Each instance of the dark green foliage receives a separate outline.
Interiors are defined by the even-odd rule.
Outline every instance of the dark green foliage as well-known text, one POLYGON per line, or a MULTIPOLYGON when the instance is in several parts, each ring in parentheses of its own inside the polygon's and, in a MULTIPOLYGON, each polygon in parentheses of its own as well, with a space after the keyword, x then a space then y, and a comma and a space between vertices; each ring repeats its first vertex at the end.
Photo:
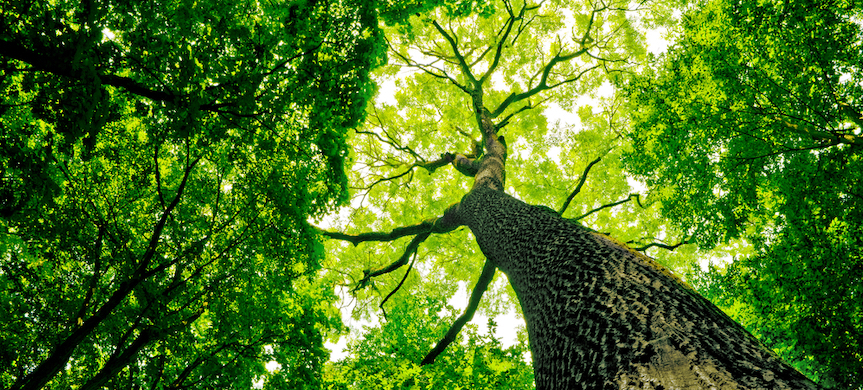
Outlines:
POLYGON ((736 318, 804 372, 828 386, 857 389, 863 382, 863 350, 857 340, 863 338, 861 291, 863 287, 863 165, 863 86, 860 3, 797 1, 704 2, 685 15, 681 36, 653 73, 634 78, 628 86, 633 105, 633 147, 626 157, 627 167, 654 188, 666 188, 653 194, 662 200, 663 214, 693 234, 703 248, 731 238, 744 238, 754 245, 755 254, 739 257, 725 269, 711 269, 702 279, 703 292, 736 314, 736 318))
POLYGON ((322 337, 341 327, 331 288, 313 281, 323 253, 306 219, 328 212, 348 197, 344 161, 347 154, 346 131, 363 120, 366 102, 375 90, 368 72, 385 60, 383 41, 372 2, 348 0, 281 3, 247 1, 161 2, 140 1, 56 2, 8 1, 0 9, 0 267, 0 388, 124 388, 143 387, 250 388, 257 380, 272 388, 319 387, 323 363, 329 358, 322 337), (280 362, 282 369, 271 373, 263 368, 268 361, 280 362))

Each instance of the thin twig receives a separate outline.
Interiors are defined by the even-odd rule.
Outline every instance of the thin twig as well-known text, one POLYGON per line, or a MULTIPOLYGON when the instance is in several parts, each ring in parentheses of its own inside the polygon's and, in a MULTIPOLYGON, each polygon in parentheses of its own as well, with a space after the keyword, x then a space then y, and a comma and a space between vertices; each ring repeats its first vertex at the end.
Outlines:
POLYGON ((622 200, 601 206, 586 213, 578 217, 574 218, 574 220, 580 220, 589 215, 604 209, 614 207, 621 204, 628 202, 635 198, 640 206, 641 206, 640 198, 640 194, 630 194, 627 198, 622 200))

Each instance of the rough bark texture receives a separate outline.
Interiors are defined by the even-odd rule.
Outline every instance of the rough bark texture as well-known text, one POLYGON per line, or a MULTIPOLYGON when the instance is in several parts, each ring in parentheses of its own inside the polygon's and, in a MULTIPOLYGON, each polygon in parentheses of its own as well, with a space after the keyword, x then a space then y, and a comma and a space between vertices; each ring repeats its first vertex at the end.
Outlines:
POLYGON ((478 185, 464 198, 457 210, 459 222, 469 226, 483 251, 508 277, 517 294, 526 318, 538 389, 815 389, 817 385, 780 360, 733 320, 650 259, 600 234, 590 232, 548 211, 526 204, 499 191, 478 185))

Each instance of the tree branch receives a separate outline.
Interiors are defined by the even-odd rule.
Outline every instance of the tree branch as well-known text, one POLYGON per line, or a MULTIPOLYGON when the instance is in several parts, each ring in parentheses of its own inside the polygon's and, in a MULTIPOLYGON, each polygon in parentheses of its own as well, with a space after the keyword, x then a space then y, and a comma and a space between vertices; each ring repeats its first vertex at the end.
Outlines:
POLYGON ((464 74, 468 79, 471 83, 475 90, 478 86, 478 82, 474 75, 472 74, 468 65, 465 59, 458 50, 458 46, 456 42, 453 37, 442 28, 436 21, 432 21, 433 25, 442 36, 448 41, 450 45, 454 55, 457 59, 461 69, 464 74))
MULTIPOLYGON (((407 175, 412 175, 415 168, 422 168, 430 173, 434 173, 437 169, 445 166, 451 163, 455 162, 454 166, 461 172, 471 177, 472 175, 461 169, 466 167, 460 159, 471 162, 478 157, 481 149, 474 147, 474 151, 470 154, 454 153, 444 153, 437 160, 428 161, 418 155, 414 157, 418 160, 412 164, 403 172, 387 177, 382 177, 365 187, 356 188, 358 189, 369 190, 375 186, 383 182, 396 180, 407 175)), ((363 133, 376 134, 374 133, 357 131, 363 133)), ((386 164, 392 166, 396 164, 386 164)), ((367 166, 371 166, 369 163, 367 166)))
POLYGON ((578 183, 576 187, 568 197, 564 203, 559 210, 558 215, 562 216, 565 211, 568 207, 574 197, 578 194, 585 183, 588 174, 590 170, 593 166, 601 161, 602 155, 588 164, 581 176, 578 183))
POLYGON ((418 234, 411 240, 404 252, 397 260, 386 266, 372 270, 363 270, 363 278, 358 283, 353 292, 357 291, 367 286, 372 278, 392 272, 399 268, 407 263, 412 254, 416 252, 420 244, 428 238, 431 233, 430 231, 418 234))
POLYGON ((379 232, 370 232, 354 235, 338 232, 328 231, 315 227, 319 233, 326 237, 350 242, 355 246, 362 242, 371 241, 385 242, 392 241, 402 237, 431 232, 434 226, 436 219, 427 219, 419 224, 401 227, 396 228, 387 233, 379 232))
POLYGON ((652 247, 657 247, 672 251, 681 246, 691 243, 691 236, 682 240, 676 244, 672 245, 662 244, 664 243, 653 242, 644 246, 638 247, 633 249, 637 251, 644 251, 652 247))
POLYGON ((96 290, 98 280, 101 276, 101 267, 102 250, 104 242, 104 236, 107 229, 103 224, 98 227, 98 233, 94 249, 92 253, 93 263, 93 273, 90 279, 89 287, 86 292, 83 300, 76 316, 70 320, 74 325, 83 324, 83 319, 86 314, 87 308, 96 290))
MULTIPOLYGON (((453 78, 449 76, 446 71, 432 65, 433 64, 425 65, 412 60, 394 49, 389 45, 389 41, 387 41, 390 48, 390 52, 405 62, 405 66, 416 68, 436 78, 447 80, 463 91, 469 94, 470 90, 453 78), (441 73, 436 73, 433 69, 441 73)), ((444 59, 445 63, 450 61, 444 59)), ((441 58, 439 55, 435 57, 441 58)))
POLYGON ((630 201, 634 198, 636 199, 639 206, 643 208, 643 206, 640 201, 640 194, 631 194, 626 198, 616 202, 604 205, 590 211, 578 217, 574 218, 574 220, 579 220, 589 215, 604 209, 616 206, 630 201))
POLYGON ((541 92, 558 86, 567 83, 576 81, 587 72, 595 69, 598 65, 583 71, 573 78, 548 86, 548 78, 554 66, 559 63, 570 60, 587 52, 587 49, 583 48, 575 52, 569 54, 563 55, 559 53, 552 58, 542 69, 540 79, 537 85, 525 92, 519 93, 511 93, 507 97, 494 111, 490 113, 490 117, 494 118, 502 114, 511 104, 531 97, 541 92))
POLYGON ((383 299, 379 305, 379 307, 382 311, 384 318, 388 322, 387 313, 383 305, 401 288, 413 267, 414 263, 416 259, 416 251, 414 251, 413 256, 408 268, 403 277, 397 286, 383 299))
POLYGON ((479 165, 480 161, 476 157, 466 156, 462 154, 458 153, 452 157, 452 163, 456 170, 461 173, 469 177, 474 177, 477 173, 479 169, 479 165))
POLYGON ((504 2, 507 11, 509 15, 509 18, 506 24, 501 30, 504 30, 502 35, 499 39, 495 48, 494 58, 488 69, 481 77, 479 81, 480 85, 484 83, 493 73, 496 69, 500 61, 504 45, 506 42, 516 20, 521 20, 528 9, 526 2, 520 11, 518 16, 514 15, 512 8, 508 2, 504 2))
POLYGON ((194 167, 202 159, 198 157, 187 166, 182 180, 172 201, 164 212, 155 226, 146 250, 132 276, 127 280, 119 283, 117 289, 99 309, 53 349, 49 355, 28 375, 20 378, 13 384, 12 389, 39 389, 45 386, 65 365, 75 349, 128 295, 137 286, 150 276, 147 269, 156 252, 165 225, 169 217, 180 201, 189 177, 194 167))
MULTIPOLYGON (((85 77, 83 72, 69 65, 72 61, 67 58, 59 58, 55 49, 52 55, 41 54, 38 50, 31 49, 17 42, 0 40, 0 55, 30 64, 36 70, 74 79, 81 79, 85 77)), ((98 79, 101 84, 120 88, 130 93, 155 101, 172 103, 176 104, 189 98, 193 95, 177 93, 171 91, 154 89, 132 78, 113 74, 99 74, 98 79)), ((230 114, 242 117, 255 117, 260 113, 246 114, 222 109, 235 106, 235 103, 212 103, 202 104, 197 109, 217 113, 230 114)), ((320 44, 304 52, 300 52, 278 64, 262 76, 269 76, 283 68, 293 60, 310 54, 319 48, 320 44)), ((211 85, 204 89, 208 90, 222 87, 219 85, 211 85)), ((52 53, 51 49, 46 49, 45 52, 52 53)), ((68 57, 68 53, 62 53, 68 57)))
POLYGON ((858 137, 852 134, 841 134, 829 131, 814 129, 809 127, 792 123, 787 120, 783 120, 782 124, 793 132, 809 136, 814 140, 820 141, 829 140, 831 145, 845 144, 855 146, 863 146, 863 141, 858 137))
POLYGON ((339 232, 327 231, 318 227, 312 226, 318 233, 329 238, 341 240, 350 242, 356 246, 360 243, 368 241, 373 241, 384 242, 393 241, 399 238, 414 235, 437 233, 446 233, 456 229, 460 224, 452 219, 459 204, 455 203, 448 207, 443 216, 436 218, 429 218, 418 224, 395 228, 388 233, 378 232, 370 232, 353 235, 339 232))
POLYGON ((420 364, 421 366, 434 363, 435 359, 453 342, 458 334, 465 324, 471 320, 477 309, 482 296, 487 289, 495 273, 496 267, 488 258, 483 266, 483 270, 472 291, 468 306, 465 311, 453 324, 441 340, 436 345, 425 357, 420 364))
POLYGON ((527 110, 533 109, 540 106, 551 98, 546 98, 541 100, 535 105, 531 104, 530 100, 528 100, 527 104, 523 106, 517 110, 509 114, 496 125, 495 126, 498 130, 508 125, 511 118, 520 113, 527 110))

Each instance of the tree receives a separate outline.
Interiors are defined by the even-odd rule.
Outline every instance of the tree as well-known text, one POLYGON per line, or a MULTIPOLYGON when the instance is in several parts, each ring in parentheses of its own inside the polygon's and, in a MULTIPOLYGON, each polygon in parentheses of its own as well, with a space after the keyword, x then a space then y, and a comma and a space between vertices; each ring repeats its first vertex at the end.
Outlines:
POLYGON ((488 325, 490 329, 486 335, 479 334, 475 326, 467 326, 447 349, 447 354, 442 356, 432 365, 422 365, 421 362, 438 335, 446 331, 450 323, 456 319, 456 310, 450 306, 433 299, 434 294, 421 297, 407 297, 387 315, 388 320, 378 328, 367 329, 364 338, 347 347, 350 352, 347 358, 329 365, 325 378, 330 389, 376 389, 397 388, 414 385, 422 388, 445 389, 461 388, 480 389, 532 389, 534 384, 533 371, 523 356, 528 350, 525 342, 505 349, 495 337, 496 324, 492 321, 488 325))
POLYGON ((115 1, 54 2, 6 1, 0 11, 0 150, 2 227, 0 251, 0 387, 16 389, 57 388, 249 388, 257 381, 268 387, 299 388, 318 386, 328 353, 322 339, 341 327, 331 288, 314 280, 323 250, 306 218, 324 214, 346 198, 345 132, 363 119, 366 99, 374 92, 368 73, 384 59, 384 48, 373 2, 348 0, 278 3, 250 1, 163 2, 115 1), (265 370, 268 361, 280 363, 281 370, 265 370))
MULTIPOLYGON (((565 188, 559 166, 549 163, 546 122, 537 109, 552 101, 573 105, 572 96, 592 93, 606 80, 616 81, 646 57, 641 33, 634 26, 662 22, 672 11, 658 7, 638 21, 626 3, 596 2, 566 8, 557 2, 530 3, 494 2, 494 11, 465 18, 439 12, 411 19, 411 28, 386 30, 392 58, 404 67, 419 71, 402 82, 412 90, 395 95, 400 106, 375 105, 365 126, 356 131, 353 178, 358 194, 349 216, 354 225, 342 232, 321 230, 325 236, 361 247, 355 250, 336 243, 329 246, 336 254, 327 264, 329 275, 355 287, 356 297, 377 303, 388 325, 387 307, 390 298, 410 304, 410 296, 395 294, 405 286, 413 268, 440 269, 450 284, 472 270, 475 285, 469 307, 421 362, 432 364, 476 309, 497 268, 505 274, 527 322, 537 388, 815 388, 819 387, 775 356, 739 325, 653 260, 602 234, 609 217, 603 213, 614 206, 645 207, 638 194, 633 194, 619 170, 620 119, 617 100, 599 114, 589 107, 579 110, 586 127, 559 156, 564 165, 582 161, 584 170, 574 192, 565 188), (605 186, 592 194, 596 200, 609 193, 616 202, 584 203, 576 214, 568 208, 594 165, 606 161, 605 186), (384 242, 400 253, 395 261, 381 266, 380 247, 368 247, 365 242, 384 242), (564 203, 558 210, 528 204, 504 192, 564 203), (564 17, 576 22, 569 33, 563 26, 564 17), (409 264, 404 276, 393 277, 392 272, 409 264), (476 241, 469 238, 462 226, 467 226, 476 241), (591 230, 576 221, 596 226, 591 230)), ((657 226, 650 212, 633 219, 636 225, 625 238, 635 242, 667 228, 667 233, 681 233, 672 227, 657 226)), ((426 275, 415 275, 409 285, 426 275)))
POLYGON ((761 347, 747 332, 648 258, 601 234, 607 231, 675 266, 691 255, 689 230, 661 223, 653 199, 633 191, 622 174, 622 101, 610 99, 603 111, 581 106, 582 131, 550 127, 539 109, 582 105, 573 96, 596 94, 599 86, 635 71, 645 58, 641 28, 666 23, 672 9, 597 2, 568 7, 558 3, 466 2, 413 5, 356 1, 120 3, 8 2, 0 12, 2 183, 0 382, 10 388, 253 387, 314 388, 388 385, 530 387, 522 345, 506 350, 478 335, 461 329, 479 307, 493 314, 502 306, 481 296, 513 296, 523 303, 538 387, 732 385, 743 387, 815 386, 761 347), (327 353, 321 342, 340 329, 332 286, 349 282, 364 305, 377 304, 387 322, 353 347, 359 356, 324 368, 327 353), (370 120, 353 132, 349 149, 345 135, 366 116, 365 101, 374 93, 368 71, 383 61, 383 37, 376 15, 383 16, 392 59, 418 73, 404 81, 410 90, 397 96, 401 106, 368 106, 370 120), (352 230, 322 234, 361 245, 357 251, 328 242, 333 254, 326 259, 308 219, 321 217, 347 198, 347 175, 358 189, 352 230), (456 289, 458 279, 474 285, 468 309, 448 328, 434 319, 455 317, 442 302, 456 289), (388 246, 401 252, 397 261, 381 267, 388 246), (556 209, 532 206, 504 193, 504 189, 534 204, 564 204, 556 209), (495 283, 496 267, 503 270, 511 283, 495 283), (574 190, 567 173, 582 172, 574 190), (346 157, 360 163, 346 175, 346 157), (409 272, 397 277, 392 272, 406 264, 409 272), (398 351, 381 342, 401 340, 398 351), (394 381, 377 374, 398 372, 394 381), (386 243, 369 249, 366 240, 386 243), (416 312, 432 318, 417 323, 416 312), (385 233, 357 233, 359 227, 385 233), (404 287, 418 295, 397 294, 404 287))
POLYGON ((863 53, 859 3, 794 1, 784 2, 740 2, 706 1, 687 13, 674 46, 656 68, 628 84, 634 106, 631 137, 634 145, 627 157, 627 167, 654 188, 662 189, 662 213, 693 235, 700 246, 709 247, 723 240, 743 237, 753 245, 753 252, 741 255, 725 267, 715 267, 701 277, 702 290, 792 364, 825 385, 858 389, 863 383, 863 348, 863 308, 860 297, 863 280, 863 205, 861 195, 863 104, 863 53))

